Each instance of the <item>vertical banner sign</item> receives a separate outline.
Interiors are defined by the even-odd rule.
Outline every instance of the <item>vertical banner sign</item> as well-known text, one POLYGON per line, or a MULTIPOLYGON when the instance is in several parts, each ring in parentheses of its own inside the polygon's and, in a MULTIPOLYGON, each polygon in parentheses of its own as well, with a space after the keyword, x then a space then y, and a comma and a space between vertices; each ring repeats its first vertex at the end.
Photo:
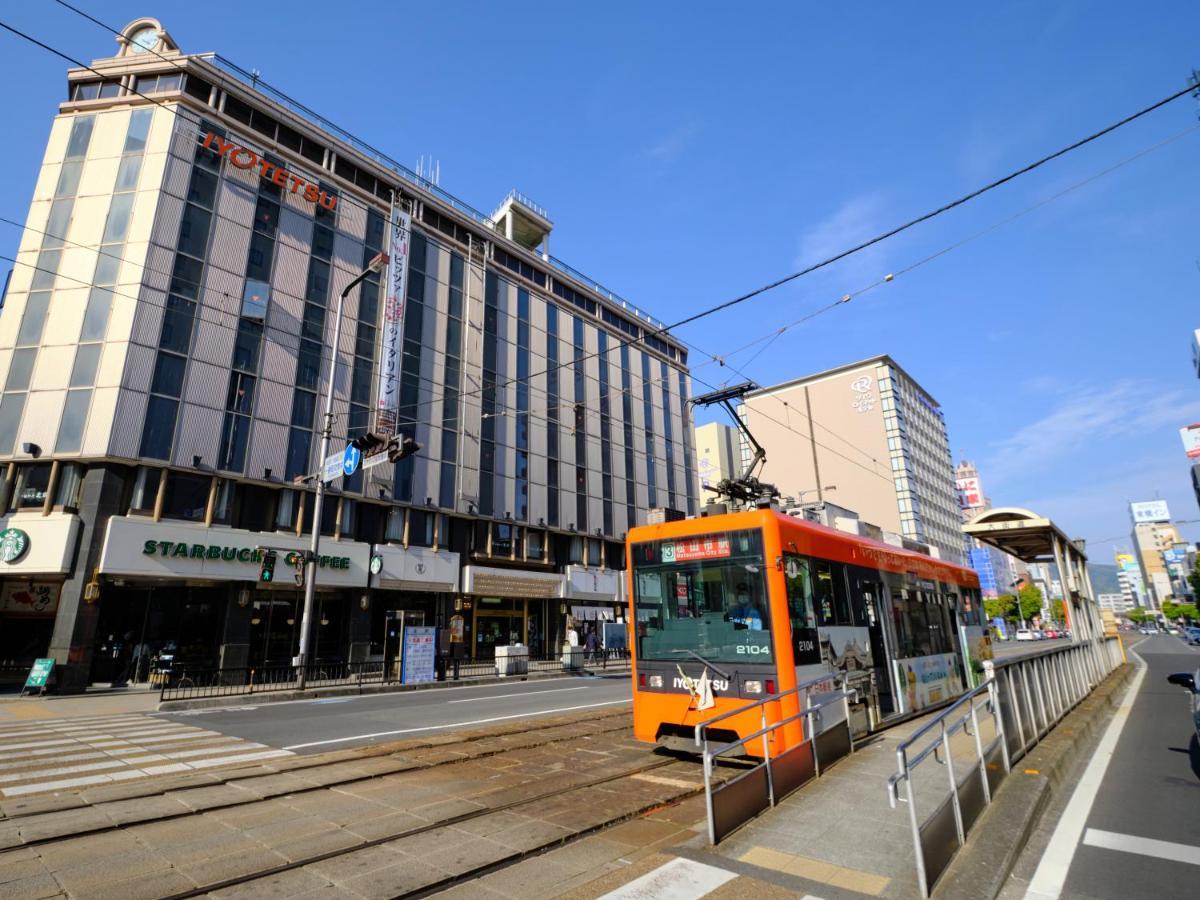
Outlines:
POLYGON ((411 228, 411 216, 393 207, 390 234, 387 249, 389 260, 382 315, 379 378, 376 409, 376 431, 389 436, 396 434, 402 353, 403 325, 407 285, 411 228))

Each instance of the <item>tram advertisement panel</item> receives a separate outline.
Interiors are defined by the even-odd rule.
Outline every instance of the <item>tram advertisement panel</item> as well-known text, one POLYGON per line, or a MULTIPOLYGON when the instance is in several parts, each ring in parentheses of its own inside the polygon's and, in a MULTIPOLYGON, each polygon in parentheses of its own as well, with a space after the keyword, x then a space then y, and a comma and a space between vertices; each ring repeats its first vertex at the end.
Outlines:
POLYGON ((954 652, 920 657, 899 659, 894 662, 898 685, 905 704, 905 711, 916 711, 948 700, 963 692, 964 688, 958 660, 954 652))
POLYGON ((993 647, 990 633, 986 628, 976 625, 966 625, 960 626, 962 645, 966 656, 967 668, 967 677, 971 687, 975 687, 983 681, 983 661, 993 659, 993 647))

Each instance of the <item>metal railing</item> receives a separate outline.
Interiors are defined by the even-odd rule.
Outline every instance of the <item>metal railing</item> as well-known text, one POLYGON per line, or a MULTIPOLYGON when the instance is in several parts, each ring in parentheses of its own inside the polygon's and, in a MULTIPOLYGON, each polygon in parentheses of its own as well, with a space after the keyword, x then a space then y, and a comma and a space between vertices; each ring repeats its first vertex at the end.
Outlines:
POLYGON ((741 825, 764 810, 773 807, 812 778, 820 775, 822 764, 830 765, 854 750, 850 726, 849 694, 840 676, 825 675, 804 682, 789 690, 768 696, 700 723, 695 726, 695 739, 702 752, 709 843, 714 845, 741 825), (735 777, 716 786, 712 783, 714 763, 720 757, 740 749, 761 737, 763 760, 735 777), (744 737, 713 747, 709 746, 707 732, 714 724, 758 708, 761 728, 744 737), (800 743, 772 757, 771 733, 804 719, 804 736, 800 743), (805 693, 804 709, 771 723, 767 723, 767 705, 794 695, 805 693), (843 718, 828 729, 822 728, 822 710, 841 705, 843 718), (813 702, 813 693, 825 694, 824 699, 813 702), (817 691, 819 687, 831 684, 834 689, 817 691))
POLYGON ((1056 724, 1087 696, 1123 659, 1118 638, 1108 638, 1101 641, 1076 643, 1028 655, 984 662, 985 681, 933 718, 897 747, 897 771, 887 779, 888 801, 894 810, 901 802, 908 807, 914 845, 919 886, 923 897, 927 897, 1016 761, 1029 752, 1056 724), (932 774, 922 781, 919 766, 930 758, 945 768, 945 781, 932 774), (917 787, 936 792, 926 816, 918 810, 917 787), (956 760, 966 766, 961 779, 958 775, 956 760), (990 725, 991 734, 985 738, 982 727, 990 725))
MULTIPOLYGON (((434 679, 438 681, 511 677, 562 672, 588 673, 629 671, 630 657, 628 650, 597 650, 591 653, 579 646, 550 656, 516 652, 498 659, 472 659, 439 654, 435 659, 434 679)), ((181 669, 177 672, 159 674, 160 701, 222 697, 299 689, 299 667, 287 665, 216 669, 181 669)), ((358 663, 314 663, 305 667, 305 689, 344 687, 358 687, 360 694, 364 685, 398 683, 400 679, 399 665, 395 662, 374 661, 358 663)))

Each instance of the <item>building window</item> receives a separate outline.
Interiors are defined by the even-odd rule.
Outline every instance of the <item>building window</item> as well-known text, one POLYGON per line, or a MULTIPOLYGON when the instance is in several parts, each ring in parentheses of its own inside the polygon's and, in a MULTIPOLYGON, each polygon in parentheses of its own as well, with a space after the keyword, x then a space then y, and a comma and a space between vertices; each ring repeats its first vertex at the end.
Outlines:
POLYGON ((207 511, 209 495, 212 483, 212 476, 191 474, 175 471, 167 474, 162 515, 165 518, 192 521, 204 521, 207 511))
POLYGON ((19 466, 9 510, 35 508, 44 508, 49 487, 52 464, 48 463, 27 464, 19 466))

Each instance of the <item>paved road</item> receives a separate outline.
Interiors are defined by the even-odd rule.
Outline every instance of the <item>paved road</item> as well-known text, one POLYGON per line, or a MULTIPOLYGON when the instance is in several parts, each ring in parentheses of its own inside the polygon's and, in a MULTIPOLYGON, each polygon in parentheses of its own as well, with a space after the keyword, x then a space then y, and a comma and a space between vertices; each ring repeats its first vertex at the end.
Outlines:
POLYGON ((485 685, 443 688, 356 697, 341 697, 164 714, 158 717, 192 725, 277 748, 303 753, 335 750, 530 717, 592 708, 605 710, 630 701, 630 684, 628 676, 568 677, 530 681, 504 681, 485 685))
POLYGON ((1166 683, 1167 674, 1193 670, 1200 666, 1200 648, 1189 647, 1176 636, 1156 635, 1139 642, 1134 650, 1147 664, 1130 707, 1115 716, 1066 808, 1035 874, 1027 897, 1111 898, 1118 900, 1134 897, 1185 898, 1200 896, 1200 745, 1193 727, 1188 696, 1184 690, 1166 683))

